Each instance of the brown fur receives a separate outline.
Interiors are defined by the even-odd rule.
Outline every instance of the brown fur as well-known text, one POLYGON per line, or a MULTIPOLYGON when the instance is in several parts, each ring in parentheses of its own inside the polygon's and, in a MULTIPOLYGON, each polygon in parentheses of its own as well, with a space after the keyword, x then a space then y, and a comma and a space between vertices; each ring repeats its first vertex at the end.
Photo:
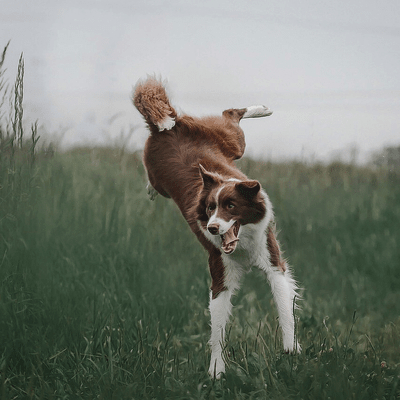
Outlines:
POLYGON ((149 78, 147 81, 138 83, 135 88, 134 105, 145 118, 149 125, 155 125, 169 116, 173 118, 176 117, 176 112, 170 104, 164 88, 155 78, 149 78))
POLYGON ((209 267, 212 280, 211 290, 213 299, 217 298, 218 294, 225 290, 226 290, 224 279, 225 279, 224 272, 225 270, 221 256, 221 252, 217 249, 213 248, 213 249, 209 254, 209 267))
MULTIPOLYGON (((240 220, 241 224, 254 223, 260 220, 265 212, 265 206, 259 193, 260 187, 259 182, 250 180, 234 165, 234 160, 241 158, 245 149, 245 138, 239 122, 247 109, 230 109, 225 111, 218 117, 195 118, 185 115, 179 116, 171 105, 162 84, 153 78, 136 85, 133 100, 134 104, 144 117, 151 132, 144 149, 143 161, 148 173, 149 180, 154 189, 163 196, 174 200, 190 227, 209 254, 209 266, 212 279, 212 289, 213 297, 225 289, 224 282, 224 267, 221 257, 221 253, 204 235, 198 225, 198 220, 205 229, 209 217, 206 212, 206 206, 212 197, 213 186, 224 180, 236 178, 244 183, 229 183, 221 195, 222 202, 227 201, 235 192, 240 194, 240 206, 245 217, 240 220), (157 125, 167 117, 175 118, 175 125, 172 129, 159 132, 157 125), (258 207, 250 207, 250 201, 259 196, 258 207), (199 169, 199 164, 210 173, 206 179, 199 169)), ((271 259, 275 265, 280 266, 279 247, 274 236, 269 234, 268 245, 272 249, 271 259)))
POLYGON ((287 271, 286 270, 286 263, 282 256, 279 244, 276 238, 275 232, 274 228, 270 226, 268 229, 267 236, 267 245, 270 255, 270 260, 272 265, 277 267, 278 268, 283 272, 287 271))

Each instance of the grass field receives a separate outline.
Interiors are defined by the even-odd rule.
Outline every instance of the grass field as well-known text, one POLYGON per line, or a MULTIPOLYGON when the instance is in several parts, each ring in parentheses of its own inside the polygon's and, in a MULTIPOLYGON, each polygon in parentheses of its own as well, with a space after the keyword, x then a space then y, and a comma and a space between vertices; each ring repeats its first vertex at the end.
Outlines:
POLYGON ((278 319, 267 283, 255 271, 245 277, 243 287, 234 300, 234 313, 228 328, 225 354, 229 367, 221 381, 213 381, 207 374, 209 358, 209 316, 207 311, 210 281, 206 255, 172 202, 160 197, 150 203, 145 192, 146 177, 138 154, 127 154, 121 149, 79 149, 65 154, 35 149, 38 139, 37 124, 32 125, 30 142, 25 140, 23 118, 23 86, 24 64, 21 55, 9 113, 4 110, 8 97, 3 65, 8 44, 0 57, 0 399, 361 399, 400 399, 400 170, 372 169, 336 163, 325 166, 300 163, 274 164, 243 159, 239 165, 250 178, 259 179, 274 204, 282 246, 302 289, 301 309, 297 313, 297 334, 304 351, 299 356, 287 355, 282 350, 278 319))
POLYGON ((207 376, 209 352, 207 342, 209 337, 208 292, 210 284, 206 256, 172 202, 160 197, 150 203, 145 192, 146 179, 139 155, 125 154, 119 149, 81 149, 65 154, 39 152, 33 162, 30 149, 10 151, 10 144, 1 148, 0 173, 0 398, 5 399, 27 398, 42 399, 393 399, 400 398, 400 174, 384 170, 375 170, 337 163, 328 166, 297 163, 276 164, 242 160, 239 165, 247 175, 260 180, 274 204, 281 243, 304 291, 296 329, 304 351, 298 356, 283 354, 277 317, 268 285, 255 271, 246 276, 242 289, 235 298, 233 316, 229 325, 226 352, 229 367, 224 378, 216 383, 207 376))

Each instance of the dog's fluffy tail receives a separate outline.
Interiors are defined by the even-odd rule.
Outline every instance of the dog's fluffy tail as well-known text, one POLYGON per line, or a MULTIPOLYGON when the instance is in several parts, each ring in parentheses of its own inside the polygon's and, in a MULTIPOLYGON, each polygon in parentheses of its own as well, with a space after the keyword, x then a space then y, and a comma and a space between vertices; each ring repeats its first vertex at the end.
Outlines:
POLYGON ((148 79, 144 81, 139 81, 134 88, 133 99, 134 105, 143 116, 150 127, 155 126, 160 131, 172 129, 175 125, 175 120, 177 113, 170 103, 164 86, 160 81, 153 77, 148 77, 148 79))

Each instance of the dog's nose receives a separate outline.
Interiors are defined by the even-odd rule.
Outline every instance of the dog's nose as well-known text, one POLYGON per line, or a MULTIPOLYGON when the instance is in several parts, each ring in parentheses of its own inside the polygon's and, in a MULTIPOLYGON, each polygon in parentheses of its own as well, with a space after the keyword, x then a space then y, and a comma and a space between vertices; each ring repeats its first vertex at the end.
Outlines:
POLYGON ((219 233, 219 224, 215 224, 217 223, 213 224, 209 224, 207 228, 209 232, 213 235, 218 235, 219 233))

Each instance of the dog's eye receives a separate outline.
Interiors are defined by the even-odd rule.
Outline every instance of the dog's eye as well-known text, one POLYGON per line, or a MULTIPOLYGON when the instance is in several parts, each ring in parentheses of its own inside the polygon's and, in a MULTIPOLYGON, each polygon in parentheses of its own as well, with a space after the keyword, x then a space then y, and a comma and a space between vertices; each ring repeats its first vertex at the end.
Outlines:
POLYGON ((208 207, 208 211, 212 211, 215 210, 216 206, 215 208, 215 205, 209 205, 208 207))
POLYGON ((232 209, 236 206, 232 203, 228 203, 228 208, 230 209, 232 209))

